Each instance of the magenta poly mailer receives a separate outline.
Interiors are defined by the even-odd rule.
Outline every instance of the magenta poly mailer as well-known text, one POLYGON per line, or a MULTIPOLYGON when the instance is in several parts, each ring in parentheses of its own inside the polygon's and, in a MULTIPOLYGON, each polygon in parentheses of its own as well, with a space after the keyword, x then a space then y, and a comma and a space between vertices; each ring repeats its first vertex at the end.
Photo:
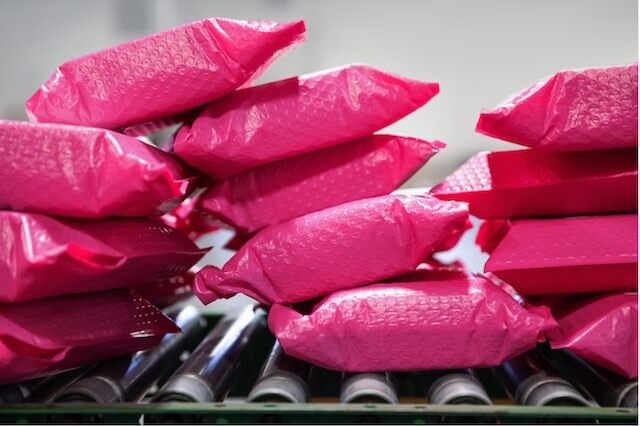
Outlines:
MULTIPOLYGON (((507 224, 507 228, 495 227, 494 232, 503 236, 493 250, 484 268, 485 272, 491 272, 512 286, 523 295, 563 293, 581 293, 623 290, 633 291, 637 289, 638 260, 638 232, 637 214, 621 215, 590 216, 546 219, 528 219, 514 220, 507 224)), ((491 241, 490 235, 485 241, 491 241)))
POLYGON ((419 139, 392 135, 372 135, 355 141, 257 167, 214 183, 202 198, 202 208, 221 220, 244 233, 252 233, 267 226, 286 221, 305 214, 358 199, 389 194, 402 184, 432 156, 445 146, 440 142, 430 143, 419 139))
POLYGON ((493 110, 482 111, 475 130, 483 134, 526 146, 548 150, 564 151, 593 150, 637 146, 638 142, 638 71, 637 64, 563 71, 536 83, 504 102, 493 110))
POLYGON ((220 18, 210 18, 184 25, 74 59, 61 65, 25 104, 27 113, 32 121, 74 124, 116 129, 176 114, 202 105, 227 94, 259 75, 278 54, 304 40, 305 28, 303 21, 280 23, 268 21, 243 21, 220 18))
POLYGON ((177 326, 146 300, 127 290, 115 290, 107 292, 64 296, 22 303, 0 305, 0 383, 8 383, 71 369, 147 348, 159 342, 163 335, 179 331, 177 326))
POLYGON ((0 208, 44 213, 53 215, 82 218, 98 218, 112 216, 140 216, 159 215, 177 205, 188 192, 195 180, 194 173, 173 157, 157 148, 125 135, 101 129, 62 125, 41 124, 0 120, 0 208))
POLYGON ((572 216, 585 214, 637 212, 638 173, 636 148, 601 151, 565 152, 553 152, 537 150, 527 150, 479 153, 475 155, 438 185, 432 188, 431 194, 442 199, 468 202, 470 214, 482 218, 492 219, 500 218, 548 216, 572 216))
POLYGON ((555 326, 548 309, 543 307, 527 309, 521 306, 505 292, 481 276, 445 276, 429 281, 403 282, 379 284, 339 291, 316 303, 309 314, 303 315, 292 308, 277 304, 271 308, 268 319, 269 327, 287 354, 325 368, 349 372, 449 369, 496 366, 505 360, 534 348, 539 340, 543 339, 543 332, 555 326))
POLYGON ((441 201, 431 197, 416 197, 397 195, 389 195, 350 202, 316 212, 264 229, 240 248, 221 270, 211 266, 204 267, 196 276, 195 291, 203 302, 208 303, 218 298, 243 293, 264 303, 290 303, 312 299, 337 290, 366 284, 412 271, 432 253, 453 231, 464 227, 468 216, 465 204, 441 201))
POLYGON ((0 211, 0 227, 3 237, 0 243, 0 302, 14 302, 72 293, 96 292, 108 289, 151 285, 155 282, 165 280, 186 271, 198 261, 206 251, 199 249, 187 236, 157 220, 145 219, 106 219, 97 221, 63 220, 36 214, 0 211))
POLYGON ((363 65, 351 65, 239 90, 221 100, 209 104, 192 123, 183 126, 175 137, 175 153, 193 166, 213 177, 220 178, 232 175, 263 164, 313 151, 364 137, 395 122, 423 105, 439 92, 438 84, 412 80, 363 65))
POLYGON ((547 336, 552 348, 556 349, 565 348, 587 360, 629 378, 635 378, 638 374, 638 297, 637 293, 610 293, 602 295, 592 296, 582 299, 560 300, 558 306, 551 304, 553 314, 559 325, 557 329, 548 332, 547 336))

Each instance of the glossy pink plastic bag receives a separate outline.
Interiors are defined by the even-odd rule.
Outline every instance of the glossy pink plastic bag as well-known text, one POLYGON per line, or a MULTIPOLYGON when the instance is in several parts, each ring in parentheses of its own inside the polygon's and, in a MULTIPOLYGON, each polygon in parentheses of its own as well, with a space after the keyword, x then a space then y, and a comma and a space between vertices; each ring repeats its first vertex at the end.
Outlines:
POLYGON ((450 276, 427 281, 386 283, 339 291, 328 296, 316 304, 308 315, 304 315, 289 307, 275 305, 271 308, 268 319, 269 327, 287 354, 325 368, 349 372, 386 371, 446 369, 495 366, 503 361, 533 348, 543 337, 543 332, 556 325, 545 307, 525 309, 502 290, 481 276, 450 276))
POLYGON ((63 220, 36 214, 2 211, 0 215, 0 228, 2 237, 0 248, 0 303, 28 300, 71 293, 82 293, 100 291, 108 289, 151 285, 156 281, 162 281, 186 271, 198 261, 206 251, 197 248, 188 237, 157 220, 143 219, 109 219, 97 221, 63 220))
POLYGON ((196 276, 195 292, 203 302, 208 303, 218 298, 243 293, 264 303, 290 303, 308 300, 342 289, 366 284, 412 271, 422 262, 454 231, 465 226, 468 215, 465 204, 441 201, 431 197, 417 197, 390 195, 354 201, 326 209, 266 228, 242 246, 222 270, 207 265, 196 276))
POLYGON ((608 215, 546 219, 526 219, 510 221, 506 229, 496 228, 496 232, 505 233, 493 250, 484 268, 485 272, 491 272, 512 286, 522 295, 564 293, 581 293, 626 290, 632 291, 637 289, 638 259, 637 215, 608 215))
POLYGON ((127 290, 117 290, 108 292, 65 296, 15 304, 0 305, 0 383, 14 382, 70 369, 144 349, 157 344, 165 334, 179 331, 177 326, 146 300, 127 290))
POLYGON ((567 216, 587 214, 636 212, 637 208, 638 177, 636 148, 566 153, 531 150, 508 151, 477 154, 429 192, 440 199, 468 202, 470 214, 482 218, 498 218, 552 216, 567 216))
POLYGON ((219 18, 211 18, 197 21, 74 59, 61 65, 44 84, 26 103, 27 113, 32 121, 85 125, 115 129, 179 113, 197 107, 227 94, 258 75, 281 53, 304 40, 305 28, 303 21, 282 24, 269 21, 242 21, 219 18))
POLYGON ((526 146, 548 150, 564 151, 591 150, 638 146, 638 71, 637 64, 562 71, 545 80, 539 81, 501 104, 495 109, 482 112, 475 130, 483 134, 526 146))
POLYGON ((106 130, 63 125, 37 124, 24 122, 0 121, 0 208, 43 213, 62 216, 84 218, 99 218, 111 216, 141 216, 158 215, 178 205, 180 201, 188 192, 194 180, 194 173, 168 154, 159 149, 128 136, 106 130))
POLYGON ((442 142, 430 143, 419 139, 387 135, 373 135, 355 141, 257 167, 215 183, 202 198, 202 208, 221 220, 244 233, 252 233, 265 227, 332 206, 359 199, 388 194, 404 183, 413 174, 432 156, 445 146, 442 142))
POLYGON ((263 164, 313 151, 364 137, 397 121, 423 105, 439 92, 439 84, 422 82, 405 78, 362 65, 351 65, 240 90, 207 106, 192 123, 181 128, 175 138, 175 152, 191 165, 216 178, 226 177, 263 164))
POLYGON ((556 349, 565 348, 587 360, 629 378, 635 378, 638 374, 638 297, 637 293, 611 293, 579 300, 561 300, 559 304, 551 304, 553 314, 559 325, 558 329, 546 333, 552 348, 556 349))

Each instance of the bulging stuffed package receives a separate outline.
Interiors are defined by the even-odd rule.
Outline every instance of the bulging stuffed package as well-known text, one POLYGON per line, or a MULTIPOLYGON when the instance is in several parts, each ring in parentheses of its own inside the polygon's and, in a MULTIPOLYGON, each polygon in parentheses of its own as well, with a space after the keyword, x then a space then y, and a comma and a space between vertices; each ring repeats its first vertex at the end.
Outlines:
POLYGON ((476 154, 441 183, 429 192, 440 199, 468 202, 470 214, 484 219, 548 216, 572 216, 585 214, 624 213, 637 211, 638 174, 637 165, 637 149, 630 148, 617 150, 573 152, 569 153, 534 150, 507 151, 490 153, 486 152, 476 154))
POLYGON ((196 276, 195 292, 203 302, 208 303, 218 298, 243 293, 263 303, 290 303, 308 300, 342 289, 363 285, 413 271, 422 262, 453 232, 465 226, 468 214, 464 203, 441 201, 429 196, 421 197, 388 195, 355 201, 332 207, 266 228, 242 246, 221 270, 211 266, 204 267, 196 276))
POLYGON ((63 220, 37 214, 2 211, 0 215, 0 228, 3 237, 0 246, 0 303, 22 301, 64 294, 94 292, 109 289, 151 285, 157 281, 163 281, 186 271, 198 261, 206 251, 197 248, 189 238, 158 220, 144 219, 108 219, 97 221, 63 220))
POLYGON ((504 102, 494 109, 482 112, 475 130, 489 136, 534 148, 559 151, 593 150, 637 146, 638 142, 638 71, 637 64, 563 71, 536 83, 504 102))
POLYGON ((506 224, 507 228, 496 226, 495 232, 504 235, 496 245, 485 265, 485 272, 491 272, 512 286, 523 295, 602 292, 620 290, 633 291, 637 290, 638 258, 637 214, 542 219, 528 219, 514 220, 506 224))
POLYGON ((0 121, 0 208, 44 213, 53 215, 82 218, 99 218, 111 216, 143 216, 158 215, 178 205, 183 197, 187 194, 195 180, 194 173, 168 154, 155 147, 125 135, 101 129, 71 126, 8 121, 0 121))
POLYGON ((99 361, 142 350, 157 344, 165 334, 179 331, 177 326, 146 300, 127 290, 115 290, 107 292, 64 296, 22 303, 0 305, 0 383, 8 383, 41 376, 95 363, 99 361))
POLYGON ((608 293, 603 295, 591 296, 578 299, 573 295, 570 301, 567 297, 550 304, 554 318, 558 321, 559 328, 548 332, 547 336, 552 348, 557 349, 565 348, 587 360, 629 378, 635 378, 638 374, 638 297, 637 293, 608 293))
POLYGON ((392 282, 339 291, 316 303, 308 314, 301 314, 293 308, 277 304, 271 308, 268 319, 269 327, 287 354, 325 368, 348 372, 362 372, 446 369, 495 366, 505 360, 534 348, 537 342, 544 339, 543 332, 556 325, 546 307, 524 308, 502 290, 481 276, 465 276, 459 273, 444 275, 432 280, 408 282, 392 282))
POLYGON ((438 84, 412 80, 363 65, 351 65, 244 89, 208 105, 193 122, 184 125, 176 135, 174 145, 175 153, 193 166, 215 178, 226 177, 263 164, 313 151, 364 137, 397 121, 423 105, 439 92, 438 84))
POLYGON ((268 21, 243 21, 218 18, 210 18, 184 25, 74 59, 61 65, 25 104, 27 113, 32 121, 85 125, 112 129, 116 129, 173 115, 202 105, 227 94, 256 77, 280 54, 304 40, 305 28, 303 21, 280 23, 268 21))
POLYGON ((261 166, 227 178, 215 183, 202 198, 202 208, 216 217, 244 233, 252 233, 265 227, 332 206, 359 199, 389 194, 404 182, 445 145, 439 141, 431 143, 415 138, 387 135, 371 135, 362 139, 261 166))

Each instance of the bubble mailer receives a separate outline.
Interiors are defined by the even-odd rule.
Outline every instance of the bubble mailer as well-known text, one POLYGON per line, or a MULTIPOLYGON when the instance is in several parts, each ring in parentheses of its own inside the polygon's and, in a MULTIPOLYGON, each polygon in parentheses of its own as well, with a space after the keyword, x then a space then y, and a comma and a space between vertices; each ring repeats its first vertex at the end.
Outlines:
POLYGON ((206 251, 197 248, 189 238, 158 220, 144 219, 109 219, 96 221, 63 220, 35 214, 1 211, 0 216, 0 229, 2 237, 0 244, 0 302, 15 302, 71 293, 80 293, 100 291, 108 289, 140 286, 167 279, 186 271, 198 261, 206 251))
POLYGON ((401 185, 444 145, 440 142, 430 143, 419 139, 388 135, 373 135, 358 140, 254 168, 215 183, 202 198, 202 208, 221 220, 244 233, 252 233, 269 225, 283 222, 305 214, 354 200, 388 194, 401 185))
POLYGON ((476 128, 479 133, 534 148, 562 151, 592 150, 636 146, 638 142, 638 75, 637 64, 563 71, 536 83, 507 100, 493 110, 483 111, 480 116, 476 128))
POLYGON ((325 368, 348 372, 366 372, 447 369, 496 366, 505 360, 534 348, 537 342, 543 339, 543 332, 556 325, 546 307, 525 309, 498 287, 480 276, 442 277, 438 280, 379 284, 339 291, 318 302, 306 316, 291 308, 277 304, 271 308, 268 319, 269 327, 287 354, 325 368))
POLYGON ((303 21, 280 23, 268 21, 241 21, 218 18, 211 18, 198 21, 93 53, 62 64, 25 104, 30 121, 74 124, 116 129, 180 113, 224 96, 258 75, 281 53, 304 40, 305 28, 303 21))
POLYGON ((187 193, 195 180, 194 174, 178 161, 159 149, 128 136, 105 130, 64 125, 36 124, 24 122, 0 121, 0 209, 11 209, 80 218, 99 218, 111 216, 141 216, 158 215, 176 206, 187 193))
POLYGON ((363 65, 349 65, 312 74, 239 90, 221 100, 209 104, 192 123, 181 128, 175 138, 175 152, 191 165, 216 178, 226 177, 263 164, 328 147, 367 136, 395 122, 423 105, 439 92, 439 84, 422 82, 405 78, 363 65))
POLYGON ((629 378, 635 378, 638 374, 638 297, 637 293, 611 293, 587 298, 583 300, 567 300, 565 304, 557 310, 553 307, 553 314, 559 325, 558 329, 547 333, 548 338, 552 348, 556 349, 565 348, 589 361, 629 378))
POLYGON ((337 290, 366 284, 412 271, 422 262, 455 230, 465 226, 468 215, 464 203, 441 201, 431 197, 394 196, 389 195, 355 201, 319 211, 264 229, 240 248, 221 270, 211 266, 204 267, 196 276, 195 291, 203 302, 208 303, 218 298, 243 293, 263 303, 291 303, 315 298, 337 290))
POLYGON ((523 295, 562 293, 580 293, 637 289, 638 257, 637 215, 620 215, 593 216, 547 219, 526 219, 512 221, 504 236, 494 249, 485 265, 485 272, 491 272, 512 286, 523 295))
POLYGON ((587 214, 636 212, 638 203, 637 194, 638 190, 637 149, 631 148, 614 150, 565 153, 531 150, 507 151, 491 153, 485 152, 475 155, 442 182, 429 192, 440 199, 468 202, 470 214, 482 218, 492 219, 497 218, 550 216, 569 216, 587 214))
POLYGON ((177 326, 146 300, 126 290, 116 290, 101 293, 70 295, 16 304, 0 305, 0 383, 8 383, 63 371, 145 349, 158 343, 165 334, 180 331, 177 326))

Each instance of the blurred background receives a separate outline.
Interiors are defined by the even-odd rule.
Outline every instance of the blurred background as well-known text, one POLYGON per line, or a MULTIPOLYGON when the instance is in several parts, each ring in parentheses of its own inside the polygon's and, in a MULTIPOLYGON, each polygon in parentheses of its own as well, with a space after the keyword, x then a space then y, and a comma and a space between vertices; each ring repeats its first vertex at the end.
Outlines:
POLYGON ((447 142, 448 147, 431 160, 406 186, 411 187, 435 184, 474 153, 483 150, 514 149, 518 146, 474 134, 474 129, 479 110, 494 106, 511 94, 541 78, 561 69, 638 62, 638 3, 634 0, 551 0, 525 1, 493 0, 476 1, 426 0, 247 0, 241 1, 207 0, 65 0, 50 1, 28 0, 0 0, 0 118, 26 120, 22 104, 59 64, 74 57, 190 21, 212 16, 246 19, 269 19, 283 21, 304 18, 307 25, 308 41, 275 62, 259 81, 265 82, 353 62, 366 63, 413 78, 441 83, 441 93, 422 109, 390 127, 390 131, 431 140, 438 139, 447 142))

